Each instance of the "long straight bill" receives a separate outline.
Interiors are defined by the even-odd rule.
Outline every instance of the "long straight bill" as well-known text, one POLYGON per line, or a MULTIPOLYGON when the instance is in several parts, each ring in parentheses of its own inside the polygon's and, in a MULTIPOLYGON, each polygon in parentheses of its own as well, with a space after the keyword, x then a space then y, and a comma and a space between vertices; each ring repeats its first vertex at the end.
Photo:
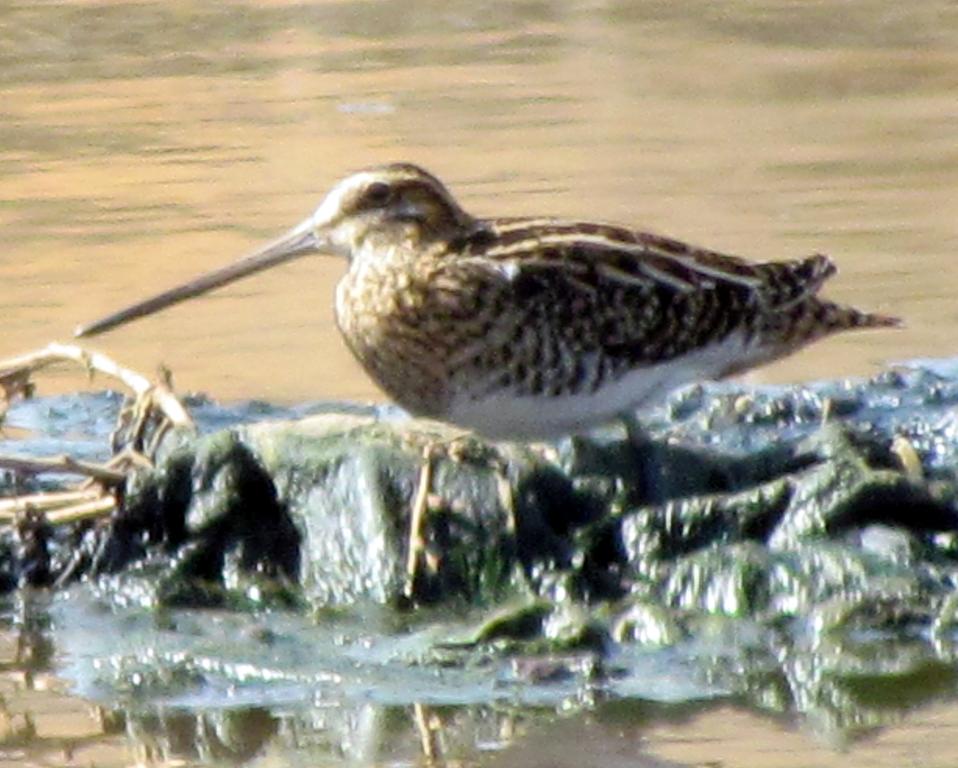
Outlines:
POLYGON ((86 325, 77 326, 75 336, 92 336, 139 318, 155 313, 172 305, 200 295, 219 287, 301 256, 321 249, 323 244, 315 235, 312 219, 308 219, 289 232, 250 255, 224 267, 213 270, 189 281, 113 313, 86 325))

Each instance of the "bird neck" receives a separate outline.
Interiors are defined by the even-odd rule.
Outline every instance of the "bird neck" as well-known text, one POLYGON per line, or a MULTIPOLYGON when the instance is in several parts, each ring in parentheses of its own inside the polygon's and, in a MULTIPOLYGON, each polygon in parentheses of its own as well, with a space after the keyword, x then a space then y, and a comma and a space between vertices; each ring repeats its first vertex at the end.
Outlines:
POLYGON ((354 232, 351 245, 352 259, 363 258, 388 259, 400 261, 414 261, 458 241, 474 227, 475 221, 462 211, 458 210, 447 215, 438 215, 419 218, 410 217, 391 221, 387 226, 378 226, 354 232))

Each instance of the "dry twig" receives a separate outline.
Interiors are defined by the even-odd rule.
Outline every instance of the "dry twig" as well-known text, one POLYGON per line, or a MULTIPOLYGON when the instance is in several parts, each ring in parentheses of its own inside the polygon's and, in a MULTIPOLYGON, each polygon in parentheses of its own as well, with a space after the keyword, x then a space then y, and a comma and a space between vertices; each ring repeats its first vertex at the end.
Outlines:
POLYGON ((174 426, 193 428, 194 424, 186 410, 167 385, 162 383, 155 384, 141 374, 120 365, 102 353, 87 351, 76 345, 52 343, 41 350, 0 362, 0 386, 6 391, 11 382, 24 380, 24 376, 54 364, 65 362, 74 362, 92 373, 97 372, 120 381, 133 392, 137 399, 149 398, 174 426))
POLYGON ((126 474, 103 465, 74 459, 65 455, 57 457, 45 458, 24 457, 9 455, 0 455, 0 468, 11 470, 19 473, 32 474, 53 473, 76 474, 94 478, 103 482, 114 485, 124 482, 126 474))
POLYGON ((53 525, 57 525, 78 522, 82 520, 100 518, 114 511, 117 505, 116 500, 111 496, 103 496, 103 497, 86 502, 73 505, 50 512, 46 514, 47 521, 53 525))
POLYGON ((22 474, 55 473, 77 474, 88 478, 78 488, 66 491, 23 495, 0 501, 0 522, 12 522, 24 514, 45 514, 48 523, 58 524, 100 517, 116 509, 117 503, 113 489, 121 485, 133 468, 153 466, 148 456, 170 428, 196 429, 192 419, 172 391, 169 373, 161 376, 162 381, 155 383, 133 370, 123 367, 102 353, 87 351, 75 345, 52 343, 41 350, 0 362, 0 418, 4 413, 6 404, 18 397, 29 397, 33 394, 32 374, 52 365, 68 362, 78 364, 90 374, 99 373, 120 381, 133 392, 133 399, 121 408, 116 429, 111 439, 116 453, 108 463, 102 464, 78 460, 68 456, 41 458, 0 455, 0 467, 22 474))
POLYGON ((57 492, 47 492, 32 494, 27 494, 7 499, 0 499, 0 521, 12 521, 18 515, 29 509, 36 509, 48 512, 57 509, 91 501, 102 497, 102 492, 92 489, 57 492))

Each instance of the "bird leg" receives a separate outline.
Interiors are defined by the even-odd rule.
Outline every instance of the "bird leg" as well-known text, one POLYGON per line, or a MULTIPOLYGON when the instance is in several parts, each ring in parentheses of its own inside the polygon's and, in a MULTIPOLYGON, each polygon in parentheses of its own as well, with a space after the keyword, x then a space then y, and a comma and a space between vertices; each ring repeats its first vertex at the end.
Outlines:
POLYGON ((623 425, 625 430, 628 442, 636 451, 645 450, 652 442, 647 432, 640 422, 635 412, 627 411, 620 414, 619 418, 623 425))
POLYGON ((654 503, 662 500, 664 471, 662 447, 655 442, 639 421, 635 412, 622 412, 619 417, 626 431, 627 443, 634 456, 637 477, 636 482, 645 503, 654 503))

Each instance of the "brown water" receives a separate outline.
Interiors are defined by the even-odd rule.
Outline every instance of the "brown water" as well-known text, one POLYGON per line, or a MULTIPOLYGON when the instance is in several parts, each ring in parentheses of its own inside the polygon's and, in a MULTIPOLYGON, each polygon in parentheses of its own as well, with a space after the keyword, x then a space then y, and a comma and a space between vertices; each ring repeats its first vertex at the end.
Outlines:
MULTIPOLYGON (((842 265, 831 296, 906 317, 908 330, 851 335, 828 341, 756 377, 780 381, 867 373, 884 360, 958 353, 958 140, 958 7, 945 0, 906 6, 894 1, 766 3, 453 3, 297 2, 35 2, 0 6, 0 279, 1 357, 68 337, 74 325, 244 252, 305 216, 333 181, 356 167, 397 159, 419 162, 444 178, 472 212, 490 214, 542 213, 604 219, 640 226, 756 258, 778 258, 826 250, 842 265)), ((285 401, 379 396, 339 341, 331 316, 331 289, 345 266, 333 258, 303 260, 98 339, 94 345, 149 373, 162 360, 174 370, 180 388, 204 390, 221 399, 256 397, 285 401)))
MULTIPOLYGON (((51 0, 0 4, 0 358, 68 337, 74 325, 239 255, 307 215, 334 179, 358 167, 399 159, 421 163, 445 179, 469 210, 479 214, 546 214, 612 220, 761 259, 826 251, 843 269, 829 290, 833 297, 907 318, 908 329, 838 337, 753 376, 758 380, 786 381, 868 373, 885 361, 958 352, 958 8, 952 0, 827 2, 558 2, 240 2, 51 0)), ((148 373, 161 361, 173 368, 180 389, 201 389, 220 399, 378 398, 378 394, 341 344, 331 318, 332 287, 345 265, 330 258, 301 261, 109 334, 93 345, 148 373)), ((758 727, 741 765, 830 764, 815 739, 758 727)), ((673 760, 708 760, 716 738, 707 719, 702 729, 659 735, 705 746, 705 753, 662 748, 673 760)), ((925 730, 904 728, 885 735, 906 755, 928 754, 925 730)), ((881 748, 856 752, 867 764, 884 765, 881 748)))

